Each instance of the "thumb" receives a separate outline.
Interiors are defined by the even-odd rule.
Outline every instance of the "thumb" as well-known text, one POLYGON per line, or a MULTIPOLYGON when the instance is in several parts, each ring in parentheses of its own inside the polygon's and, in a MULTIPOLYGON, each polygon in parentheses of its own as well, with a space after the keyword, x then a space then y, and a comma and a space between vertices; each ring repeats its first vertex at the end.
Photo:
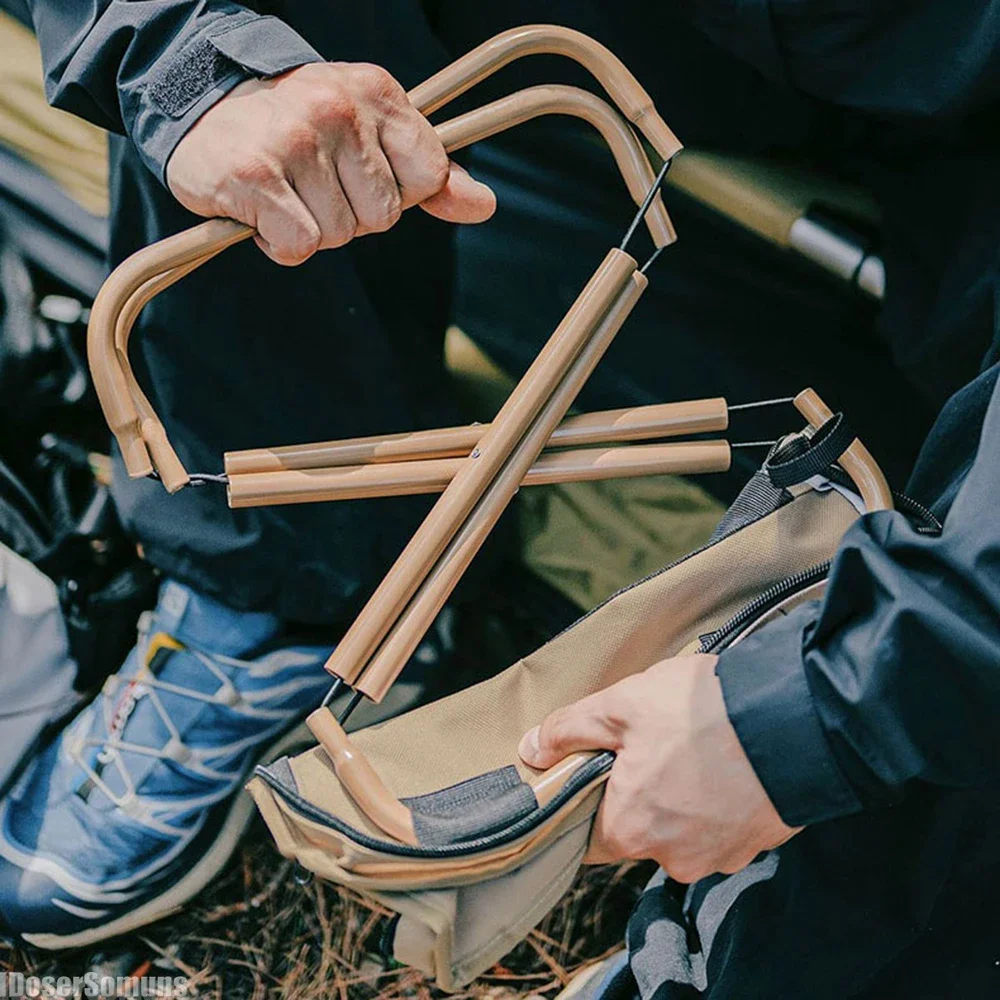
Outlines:
POLYGON ((621 727, 608 713, 608 702, 613 696, 610 689, 592 695, 566 707, 558 709, 522 737, 517 751, 524 762, 535 768, 548 768, 573 752, 603 749, 618 751, 621 744, 621 727))
POLYGON ((496 198, 494 192, 486 185, 476 180, 458 164, 451 161, 449 176, 443 188, 437 193, 421 203, 421 207, 431 215, 445 221, 459 223, 478 223, 486 221, 494 214, 496 207, 496 198))

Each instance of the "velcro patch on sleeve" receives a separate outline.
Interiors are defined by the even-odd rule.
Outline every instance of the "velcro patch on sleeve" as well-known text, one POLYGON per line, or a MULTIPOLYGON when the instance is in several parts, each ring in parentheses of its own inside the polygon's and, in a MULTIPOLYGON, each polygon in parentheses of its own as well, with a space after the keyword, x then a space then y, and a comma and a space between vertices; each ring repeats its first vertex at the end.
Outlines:
POLYGON ((236 65, 219 51, 217 47, 207 38, 201 38, 186 47, 150 84, 149 97, 164 113, 173 118, 180 118, 204 95, 229 76, 237 69, 236 65))

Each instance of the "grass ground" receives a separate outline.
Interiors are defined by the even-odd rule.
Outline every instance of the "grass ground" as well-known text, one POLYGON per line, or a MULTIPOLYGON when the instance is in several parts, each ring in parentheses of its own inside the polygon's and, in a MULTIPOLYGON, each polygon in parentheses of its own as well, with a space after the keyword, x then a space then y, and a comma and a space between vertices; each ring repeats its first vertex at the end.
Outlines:
MULTIPOLYGON (((353 892, 314 880, 300 881, 291 864, 278 855, 258 824, 225 874, 187 909, 144 930, 132 938, 110 943, 100 951, 51 953, 0 945, 0 969, 34 975, 81 976, 90 970, 113 976, 186 976, 197 997, 215 1000, 433 1000, 445 996, 417 971, 385 962, 380 949, 390 912, 353 892)), ((626 918, 651 872, 649 865, 585 867, 555 910, 517 947, 455 1000, 503 1000, 520 996, 553 998, 575 972, 621 946, 626 918)))
MULTIPOLYGON (((418 972, 386 963, 382 956, 382 936, 391 915, 371 901, 349 891, 315 880, 300 882, 291 864, 278 855, 262 823, 257 821, 225 873, 189 907, 130 938, 108 943, 100 949, 50 953, 0 943, 0 970, 39 976, 80 976, 92 971, 111 976, 186 976, 200 998, 215 1000, 433 1000, 445 996, 418 972)), ((553 998, 577 970, 620 948, 628 915, 652 870, 648 865, 585 868, 555 910, 527 939, 456 1000, 509 1000, 521 996, 553 998)), ((491 576, 489 589, 459 621, 454 675, 465 681, 501 669, 567 625, 579 612, 526 573, 503 571, 491 576)))

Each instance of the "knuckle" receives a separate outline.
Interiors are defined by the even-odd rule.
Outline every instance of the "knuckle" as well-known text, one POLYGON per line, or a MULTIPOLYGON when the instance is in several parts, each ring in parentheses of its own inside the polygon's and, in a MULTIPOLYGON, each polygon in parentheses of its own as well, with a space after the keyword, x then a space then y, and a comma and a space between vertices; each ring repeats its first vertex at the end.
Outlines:
POLYGON ((283 250, 293 264, 302 263, 311 256, 319 249, 321 237, 318 227, 311 227, 303 225, 296 227, 283 250))
POLYGON ((387 195, 382 204, 371 213, 372 217, 364 220, 366 228, 375 232, 385 232, 397 223, 402 213, 400 197, 396 194, 387 195))
POLYGON ((625 681, 608 689, 604 701, 605 718, 609 726, 619 734, 625 731, 643 709, 646 703, 638 686, 625 681))
POLYGON ((626 818, 622 817, 616 826, 613 834, 613 838, 621 856, 630 859, 640 859, 647 856, 646 832, 642 827, 626 818))
POLYGON ((692 884, 698 881, 708 873, 703 866, 690 859, 678 858, 667 862, 664 868, 675 881, 685 884, 692 884))
POLYGON ((724 863, 720 864, 718 870, 725 874, 734 874, 746 868, 754 859, 755 855, 742 854, 728 858, 724 863))
POLYGON ((627 721, 631 715, 629 699, 618 692, 609 692, 604 703, 604 710, 605 720, 612 729, 619 731, 625 728, 627 721))
POLYGON ((298 249, 303 255, 303 259, 315 253, 319 248, 321 240, 321 235, 318 229, 311 231, 306 231, 298 244, 298 249))
POLYGON ((235 165, 232 170, 233 179, 239 184, 255 191, 272 191, 280 187, 283 181, 283 175, 278 169, 276 163, 269 158, 262 156, 247 156, 240 159, 235 165))
POLYGON ((539 743, 544 748, 559 749, 565 742, 568 735, 568 719, 564 709, 559 709, 551 714, 541 725, 539 733, 539 743))
POLYGON ((342 88, 338 86, 324 88, 313 96, 306 113, 306 120, 313 128, 328 132, 334 132, 356 130, 359 124, 360 114, 356 101, 342 88))
POLYGON ((426 158, 424 165, 424 172, 426 176, 426 183, 433 193, 440 191, 449 179, 450 169, 449 157, 440 143, 436 143, 426 158))
POLYGON ((333 104, 332 112, 335 124, 340 130, 356 134, 361 131, 363 119, 363 111, 355 100, 348 98, 343 98, 333 104))
POLYGON ((217 187, 213 192, 212 203, 212 211, 208 214, 214 214, 239 220, 256 227, 256 207, 251 200, 246 197, 246 193, 229 185, 217 187))
POLYGON ((402 94, 402 88, 391 74, 381 66, 369 63, 360 63, 355 66, 355 76, 360 86, 366 91, 379 98, 396 97, 402 94))
POLYGON ((281 263, 287 266, 297 266, 305 262, 312 254, 297 244, 294 244, 287 247, 281 248, 277 251, 276 259, 281 263))
POLYGON ((294 160, 306 160, 314 158, 318 154, 320 146, 318 134, 314 125, 308 121, 295 124, 289 127, 285 138, 285 145, 288 155, 294 160))
POLYGON ((303 262, 304 258, 299 257, 290 246, 271 244, 270 246, 269 255, 275 262, 283 266, 291 267, 303 262))
POLYGON ((354 239, 357 233, 357 226, 345 226, 336 228, 329 244, 329 249, 335 249, 346 245, 354 239))
POLYGON ((670 866, 667 870, 673 880, 682 884, 688 885, 692 884, 695 880, 688 866, 675 864, 670 866))
POLYGON ((358 228, 357 220, 353 216, 345 214, 337 219, 326 236, 324 243, 327 248, 334 249, 348 244, 355 238, 358 228))
POLYGON ((396 214, 386 213, 378 216, 370 223, 366 225, 366 229, 370 230, 371 232, 378 233, 386 232, 392 228, 400 218, 400 213, 394 213, 396 214))
POLYGON ((447 182, 450 174, 450 161, 443 147, 431 131, 429 138, 422 128, 407 128, 406 133, 405 152, 396 152, 392 157, 393 167, 397 176, 405 178, 405 187, 408 197, 415 201, 422 201, 440 192, 447 182))

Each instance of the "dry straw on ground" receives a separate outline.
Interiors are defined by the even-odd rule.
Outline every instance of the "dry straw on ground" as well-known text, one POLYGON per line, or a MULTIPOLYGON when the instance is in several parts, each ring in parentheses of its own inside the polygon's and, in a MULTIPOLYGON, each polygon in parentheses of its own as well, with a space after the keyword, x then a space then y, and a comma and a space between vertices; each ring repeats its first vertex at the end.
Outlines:
MULTIPOLYGON (((18 971, 33 975, 80 975, 96 969, 107 975, 185 975, 199 998, 218 1000, 435 1000, 443 996, 419 972, 384 962, 381 952, 383 934, 390 915, 386 910, 354 893, 316 880, 300 880, 289 862, 280 859, 259 828, 243 847, 227 872, 187 910, 148 928, 134 938, 108 944, 99 952, 46 953, 14 946, 0 947, 0 971, 18 971)), ((520 996, 554 997, 574 972, 620 947, 626 918, 650 872, 648 865, 586 867, 553 913, 518 947, 454 1000, 505 1000, 520 996)))
MULTIPOLYGON (((140 934, 87 951, 48 953, 0 943, 0 969, 33 975, 80 976, 93 970, 109 976, 187 976, 198 998, 218 1000, 436 1000, 445 996, 416 971, 387 964, 382 956, 382 938, 390 916, 376 904, 346 890, 314 880, 303 882, 276 852, 262 824, 258 821, 224 874, 185 910, 143 930, 140 934)), ((626 919, 653 869, 648 864, 585 868, 552 914, 517 948, 455 1000, 507 1000, 529 996, 552 1000, 574 972, 621 947, 626 919)), ((466 684, 506 666, 572 621, 579 611, 529 575, 509 569, 491 574, 489 587, 460 617, 456 631, 458 647, 449 673, 466 684)))

